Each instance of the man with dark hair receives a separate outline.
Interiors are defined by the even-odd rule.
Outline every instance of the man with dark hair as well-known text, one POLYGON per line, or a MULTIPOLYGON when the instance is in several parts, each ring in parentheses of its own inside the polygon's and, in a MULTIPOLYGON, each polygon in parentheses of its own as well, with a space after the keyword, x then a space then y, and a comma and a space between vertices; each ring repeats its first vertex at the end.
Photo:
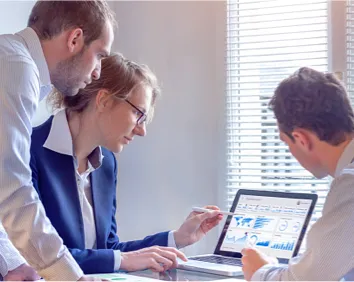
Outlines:
POLYGON ((53 85, 65 95, 74 95, 92 81, 99 78, 102 58, 108 56, 113 42, 113 29, 115 25, 113 14, 105 1, 97 0, 93 1, 38 1, 34 6, 29 19, 27 28, 13 35, 0 35, 0 205, 0 266, 0 274, 7 280, 34 280, 39 278, 34 270, 29 266, 16 249, 20 251, 29 264, 35 268, 45 280, 70 280, 87 279, 69 252, 46 216, 44 209, 32 185, 29 163, 30 157, 31 122, 39 103, 50 91, 53 85), (6 232, 14 245, 8 240, 6 232))
POLYGON ((278 124, 280 139, 287 144, 292 155, 298 160, 301 165, 318 178, 322 178, 328 175, 334 177, 323 208, 322 216, 312 227, 307 235, 306 251, 302 254, 291 259, 287 267, 275 265, 273 259, 252 248, 246 248, 242 250, 242 256, 243 269, 246 280, 263 281, 271 280, 275 281, 308 280, 337 281, 343 278, 347 280, 354 280, 354 245, 349 238, 354 234, 354 125, 354 115, 346 90, 340 82, 334 75, 322 73, 309 68, 301 68, 297 72, 281 82, 277 88, 270 102, 270 107, 274 112, 278 124))

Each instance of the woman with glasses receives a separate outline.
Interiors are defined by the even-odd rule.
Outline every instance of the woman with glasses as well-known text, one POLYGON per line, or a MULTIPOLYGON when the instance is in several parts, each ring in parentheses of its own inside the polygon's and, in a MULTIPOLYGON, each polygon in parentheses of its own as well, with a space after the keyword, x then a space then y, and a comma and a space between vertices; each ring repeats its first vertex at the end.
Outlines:
POLYGON ((156 79, 147 66, 137 64, 124 58, 122 55, 116 54, 102 60, 101 76, 79 92, 76 96, 63 96, 59 93, 53 93, 50 98, 56 108, 64 108, 40 126, 33 129, 31 149, 31 163, 33 183, 43 203, 47 215, 66 245, 85 273, 110 273, 118 270, 133 271, 149 268, 155 271, 163 271, 177 266, 177 258, 185 260, 185 256, 177 249, 194 243, 199 240, 222 219, 215 206, 207 206, 215 211, 204 213, 191 213, 182 225, 175 231, 162 232, 137 241, 120 242, 116 232, 117 228, 115 219, 116 205, 117 164, 114 153, 120 153, 124 145, 128 145, 136 136, 146 136, 146 123, 152 119, 156 100, 159 95, 159 90, 156 79))

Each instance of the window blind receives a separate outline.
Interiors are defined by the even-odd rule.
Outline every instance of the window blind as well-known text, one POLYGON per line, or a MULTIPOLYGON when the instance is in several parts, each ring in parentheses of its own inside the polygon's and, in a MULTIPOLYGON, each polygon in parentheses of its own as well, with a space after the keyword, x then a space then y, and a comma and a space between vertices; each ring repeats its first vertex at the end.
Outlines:
POLYGON ((320 71, 328 71, 328 2, 323 0, 300 1, 286 0, 229 0, 227 4, 227 83, 226 106, 226 134, 227 142, 226 186, 227 192, 226 204, 229 209, 238 189, 251 189, 318 193, 319 199, 312 220, 316 220, 321 214, 323 203, 329 187, 330 179, 317 179, 305 170, 301 166, 291 154, 284 143, 279 140, 277 127, 273 112, 268 109, 268 102, 279 82, 301 67, 308 66, 320 71))

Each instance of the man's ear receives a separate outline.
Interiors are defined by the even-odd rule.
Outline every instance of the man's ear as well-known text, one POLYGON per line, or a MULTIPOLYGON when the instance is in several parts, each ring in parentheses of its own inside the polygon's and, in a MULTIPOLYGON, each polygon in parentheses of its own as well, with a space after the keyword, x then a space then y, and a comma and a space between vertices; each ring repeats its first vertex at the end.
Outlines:
POLYGON ((75 55, 79 53, 83 48, 85 44, 84 39, 83 32, 81 28, 77 28, 72 30, 68 33, 67 45, 70 53, 72 53, 75 55))
POLYGON ((301 148, 305 151, 310 152, 313 148, 313 144, 311 136, 307 130, 301 129, 295 129, 292 133, 292 135, 295 140, 295 141, 299 146, 301 148))
POLYGON ((96 107, 100 113, 106 110, 112 103, 113 102, 111 98, 110 100, 110 96, 111 94, 106 89, 103 89, 99 90, 97 95, 96 96, 96 102, 95 100, 96 107))

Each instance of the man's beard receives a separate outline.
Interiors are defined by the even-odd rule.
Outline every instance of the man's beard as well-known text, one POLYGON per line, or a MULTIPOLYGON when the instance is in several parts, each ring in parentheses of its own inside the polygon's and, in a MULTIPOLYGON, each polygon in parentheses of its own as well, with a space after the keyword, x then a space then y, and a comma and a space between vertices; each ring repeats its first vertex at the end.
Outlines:
POLYGON ((84 47, 77 55, 64 61, 59 62, 55 70, 51 75, 52 83, 57 90, 61 93, 66 96, 73 96, 77 94, 79 90, 80 78, 81 77, 80 72, 81 72, 80 67, 82 64, 82 59, 85 49, 84 47))

